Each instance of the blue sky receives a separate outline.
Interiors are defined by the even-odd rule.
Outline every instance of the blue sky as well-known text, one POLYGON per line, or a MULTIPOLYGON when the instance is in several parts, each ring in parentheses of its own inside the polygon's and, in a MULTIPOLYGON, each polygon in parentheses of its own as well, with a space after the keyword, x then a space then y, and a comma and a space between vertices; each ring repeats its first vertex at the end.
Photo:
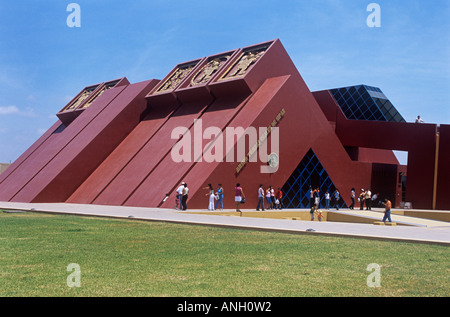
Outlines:
POLYGON ((414 121, 418 114, 428 123, 450 124, 450 0, 421 1, 413 0, 366 1, 360 0, 275 1, 255 0, 236 1, 194 0, 132 0, 128 1, 96 0, 65 1, 61 0, 0 0, 0 162, 14 161, 57 120, 56 113, 85 86, 126 76, 133 83, 153 78, 161 79, 178 63, 278 38, 281 40, 311 91, 361 84, 380 87, 407 121, 414 121), (65 22, 69 14, 66 9, 70 2, 79 3, 81 10, 81 28, 69 28, 65 22), (381 28, 369 28, 365 21, 370 14, 366 9, 371 2, 379 3, 381 10, 381 28))

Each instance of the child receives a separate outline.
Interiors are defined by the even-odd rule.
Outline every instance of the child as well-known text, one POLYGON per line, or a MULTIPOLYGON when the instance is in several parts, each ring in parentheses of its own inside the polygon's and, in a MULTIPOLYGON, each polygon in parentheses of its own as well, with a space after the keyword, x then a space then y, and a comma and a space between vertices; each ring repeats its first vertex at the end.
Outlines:
POLYGON ((317 217, 319 221, 322 221, 323 219, 323 215, 321 211, 319 210, 317 210, 317 217))
POLYGON ((316 208, 314 205, 313 205, 310 210, 311 220, 312 221, 314 221, 314 216, 316 208))

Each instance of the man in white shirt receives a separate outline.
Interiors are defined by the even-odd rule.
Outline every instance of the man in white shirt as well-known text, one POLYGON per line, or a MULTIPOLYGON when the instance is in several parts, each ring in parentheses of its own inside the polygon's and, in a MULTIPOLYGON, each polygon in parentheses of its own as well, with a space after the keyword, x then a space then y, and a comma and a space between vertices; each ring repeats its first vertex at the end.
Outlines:
POLYGON ((365 193, 366 210, 371 210, 371 193, 370 189, 367 189, 365 193))
POLYGON ((184 183, 183 186, 184 186, 183 191, 181 198, 181 209, 183 210, 187 210, 187 202, 188 194, 189 190, 186 183, 184 183))
POLYGON ((177 188, 176 193, 176 203, 175 210, 182 209, 181 202, 181 197, 183 193, 184 187, 185 182, 182 182, 180 186, 177 188))
POLYGON ((378 207, 378 202, 377 204, 378 197, 378 193, 375 193, 372 197, 372 203, 371 201, 372 206, 374 206, 378 207))

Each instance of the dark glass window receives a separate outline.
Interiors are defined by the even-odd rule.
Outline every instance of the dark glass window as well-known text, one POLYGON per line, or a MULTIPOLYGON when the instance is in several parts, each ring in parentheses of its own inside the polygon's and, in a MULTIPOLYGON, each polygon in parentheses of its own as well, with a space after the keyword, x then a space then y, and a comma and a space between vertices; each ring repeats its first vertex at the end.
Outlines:
MULTIPOLYGON (((328 190, 332 196, 331 202, 331 206, 335 207, 334 203, 333 194, 335 192, 336 188, 332 181, 315 154, 312 149, 310 149, 282 188, 284 195, 282 202, 285 208, 294 208, 298 209, 305 208, 310 208, 310 185, 313 188, 319 188, 320 194, 320 207, 325 208, 325 192, 328 190)), ((339 204, 340 208, 346 208, 347 206, 341 198, 339 204)))
POLYGON ((362 85, 331 89, 330 91, 336 101, 341 108, 344 114, 348 119, 365 120, 388 121, 405 122, 403 118, 389 100, 386 99, 380 88, 362 85))

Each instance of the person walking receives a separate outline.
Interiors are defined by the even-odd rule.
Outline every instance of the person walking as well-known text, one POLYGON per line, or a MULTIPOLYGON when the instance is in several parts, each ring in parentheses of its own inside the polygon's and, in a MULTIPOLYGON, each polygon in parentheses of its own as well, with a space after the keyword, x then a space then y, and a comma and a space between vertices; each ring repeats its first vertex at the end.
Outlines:
POLYGON ((235 189, 235 195, 236 211, 238 212, 242 211, 240 209, 240 204, 244 202, 245 202, 245 196, 242 188, 240 185, 240 183, 237 183, 235 189))
POLYGON ((176 193, 176 197, 175 202, 176 204, 175 209, 177 210, 182 209, 181 201, 182 193, 183 195, 184 185, 186 183, 182 182, 180 186, 177 188, 176 193))
POLYGON ((392 205, 391 201, 386 198, 384 203, 381 203, 384 205, 385 209, 384 215, 382 221, 382 222, 386 222, 386 220, 389 220, 387 221, 392 222, 390 214, 391 214, 391 211, 392 205))
POLYGON ((263 184, 260 184, 258 190, 258 203, 256 209, 258 212, 260 209, 261 208, 263 212, 265 210, 264 205, 264 193, 263 184))
POLYGON ((224 191, 222 185, 223 184, 218 184, 217 195, 217 200, 215 204, 214 209, 217 209, 218 205, 220 205, 220 209, 222 212, 223 208, 223 203, 224 191))
POLYGON ((355 201, 355 190, 353 187, 351 190, 351 200, 352 202, 350 206, 349 205, 349 209, 353 210, 354 209, 355 201))
POLYGON ((184 183, 183 186, 184 186, 181 199, 182 210, 187 210, 187 204, 188 194, 189 190, 186 183, 184 183))
POLYGON ((338 189, 336 189, 334 194, 335 202, 335 206, 336 210, 340 210, 339 209, 340 193, 338 189))
POLYGON ((330 202, 331 196, 328 190, 327 190, 325 194, 325 199, 326 207, 325 207, 328 211, 330 207, 330 202))

